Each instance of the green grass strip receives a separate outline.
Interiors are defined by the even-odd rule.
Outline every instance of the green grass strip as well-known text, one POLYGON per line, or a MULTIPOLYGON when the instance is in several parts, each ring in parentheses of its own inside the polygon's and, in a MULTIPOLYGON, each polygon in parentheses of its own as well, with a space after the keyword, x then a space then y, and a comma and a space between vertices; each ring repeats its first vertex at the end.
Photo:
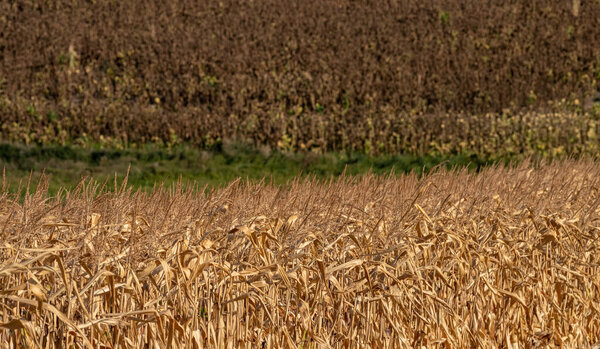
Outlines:
POLYGON ((25 187, 31 173, 31 191, 42 172, 50 175, 49 194, 55 194, 60 187, 72 188, 83 178, 93 178, 100 181, 111 178, 109 183, 114 183, 115 174, 119 184, 129 170, 128 184, 135 189, 149 190, 156 184, 164 183, 168 185, 180 180, 184 183, 196 183, 200 186, 222 186, 239 177, 254 180, 265 178, 281 184, 300 175, 304 176, 311 175, 325 179, 345 173, 349 175, 358 175, 371 171, 378 174, 417 172, 426 172, 441 164, 447 168, 464 167, 475 170, 498 161, 508 162, 508 159, 481 159, 472 154, 462 154, 446 156, 401 154, 374 156, 357 153, 328 153, 324 154, 308 153, 288 153, 258 149, 242 145, 229 145, 218 151, 205 151, 188 146, 182 146, 172 149, 150 145, 137 149, 89 149, 73 146, 27 146, 12 144, 0 144, 0 169, 6 169, 6 187, 13 193, 25 187))

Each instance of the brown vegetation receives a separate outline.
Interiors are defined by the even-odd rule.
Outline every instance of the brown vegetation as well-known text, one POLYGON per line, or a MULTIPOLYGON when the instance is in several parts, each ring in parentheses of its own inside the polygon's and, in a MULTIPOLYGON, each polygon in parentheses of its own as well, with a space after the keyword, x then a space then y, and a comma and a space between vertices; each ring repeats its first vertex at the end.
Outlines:
MULTIPOLYGON (((355 149, 370 151, 413 151, 407 145, 423 148, 443 137, 430 130, 422 131, 420 122, 431 128, 449 118, 444 113, 464 112, 470 114, 500 113, 507 107, 513 114, 524 108, 543 108, 547 101, 585 99, 585 93, 597 88, 600 71, 600 2, 593 0, 571 1, 499 1, 474 2, 429 0, 384 1, 374 5, 366 1, 329 0, 255 1, 78 1, 0 1, 0 118, 2 137, 44 143, 111 137, 127 143, 184 141, 207 147, 229 139, 286 148, 355 149), (427 136, 411 138, 406 128, 427 132, 427 136)), ((464 141, 460 132, 453 130, 449 136, 464 141)), ((467 124, 478 124, 478 117, 468 116, 467 124)))
POLYGON ((488 168, 477 174, 458 171, 384 178, 368 175, 361 178, 340 178, 327 183, 301 179, 284 188, 258 183, 237 182, 207 195, 185 188, 158 189, 149 194, 118 190, 112 193, 93 183, 82 184, 74 191, 49 200, 42 189, 21 201, 4 193, 0 198, 0 340, 2 347, 69 347, 72 342, 78 346, 139 348, 177 346, 184 347, 452 347, 536 347, 541 346, 588 347, 600 341, 599 239, 600 167, 599 163, 567 161, 534 169, 527 163, 514 168, 488 168))

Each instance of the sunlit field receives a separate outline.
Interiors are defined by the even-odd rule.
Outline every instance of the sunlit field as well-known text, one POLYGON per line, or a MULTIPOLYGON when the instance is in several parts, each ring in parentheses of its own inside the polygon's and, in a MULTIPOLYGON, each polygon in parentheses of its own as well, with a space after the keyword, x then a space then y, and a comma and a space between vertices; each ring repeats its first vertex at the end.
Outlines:
POLYGON ((100 183, 87 183, 48 199, 42 182, 36 193, 22 198, 4 193, 1 197, 0 225, 1 237, 0 291, 1 321, 0 344, 4 347, 189 347, 300 347, 304 348, 413 347, 589 347, 600 340, 598 240, 600 165, 592 162, 568 161, 534 168, 526 162, 515 168, 487 168, 479 173, 438 171, 425 175, 342 177, 331 181, 297 180, 284 186, 238 181, 207 194, 190 187, 175 186, 135 193, 125 187, 112 192, 100 183))

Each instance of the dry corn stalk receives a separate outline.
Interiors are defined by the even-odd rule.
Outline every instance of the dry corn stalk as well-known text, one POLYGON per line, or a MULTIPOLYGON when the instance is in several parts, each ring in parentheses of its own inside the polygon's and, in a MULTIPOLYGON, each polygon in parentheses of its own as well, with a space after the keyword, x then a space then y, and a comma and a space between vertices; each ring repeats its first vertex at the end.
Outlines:
POLYGON ((533 168, 528 163, 511 169, 491 167, 478 174, 463 172, 438 172, 423 176, 342 178, 326 183, 310 180, 296 180, 283 189, 270 185, 238 182, 205 196, 180 186, 147 194, 122 190, 116 193, 95 193, 94 184, 78 187, 64 200, 49 201, 43 193, 32 194, 21 201, 7 193, 0 195, 0 229, 4 237, 0 250, 0 341, 1 347, 142 347, 368 347, 538 347, 543 346, 590 347, 600 342, 599 243, 600 165, 592 162, 570 161, 533 168))

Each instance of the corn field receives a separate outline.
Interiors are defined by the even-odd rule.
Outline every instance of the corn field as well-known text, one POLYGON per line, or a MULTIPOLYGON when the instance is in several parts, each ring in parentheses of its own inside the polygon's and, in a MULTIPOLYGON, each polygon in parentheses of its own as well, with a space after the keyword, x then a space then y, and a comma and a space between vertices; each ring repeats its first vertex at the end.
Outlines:
POLYGON ((221 1, 176 0, 116 1, 55 0, 51 1, 0 0, 0 140, 10 142, 51 145, 106 143, 125 147, 155 142, 166 146, 181 143, 208 149, 218 148, 226 141, 237 141, 289 151, 358 151, 368 153, 450 153, 467 150, 481 156, 492 152, 516 154, 521 153, 600 154, 598 147, 600 101, 594 99, 600 85, 600 2, 596 0, 539 0, 468 2, 461 0, 422 0, 380 1, 376 7, 368 1, 345 0, 221 1))
POLYGON ((34 193, 21 196, 2 191, 0 204, 0 346, 4 348, 239 348, 351 348, 480 347, 485 348, 598 347, 600 342, 600 175, 600 164, 580 159, 544 164, 523 163, 517 166, 487 168, 476 174, 462 170, 436 171, 423 175, 342 177, 325 182, 312 179, 298 179, 283 186, 239 180, 224 188, 209 190, 185 186, 159 187, 146 194, 107 182, 83 181, 77 188, 48 197, 43 179, 34 193))

